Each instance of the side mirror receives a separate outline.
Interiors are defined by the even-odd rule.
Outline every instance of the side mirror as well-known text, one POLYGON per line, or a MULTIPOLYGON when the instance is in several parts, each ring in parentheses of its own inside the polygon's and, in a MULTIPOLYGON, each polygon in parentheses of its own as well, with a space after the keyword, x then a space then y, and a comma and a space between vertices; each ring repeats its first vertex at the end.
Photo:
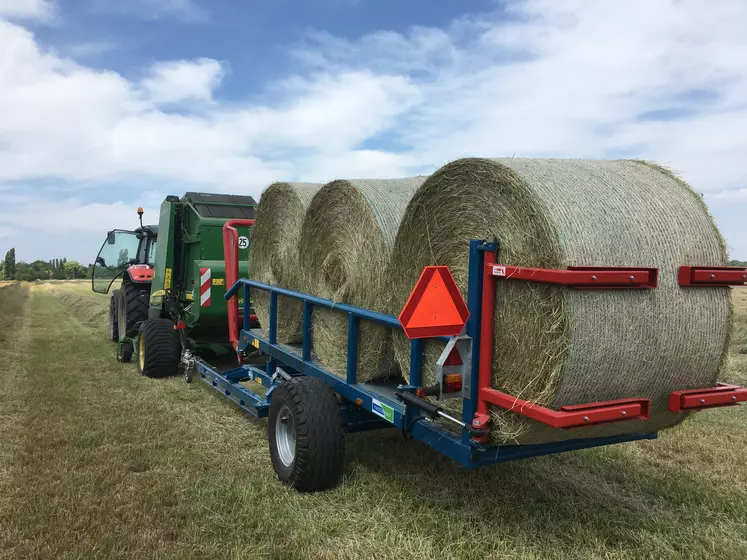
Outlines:
POLYGON ((100 256, 99 255, 96 259, 96 264, 100 264, 102 266, 106 267, 106 264, 104 258, 100 256))
POLYGON ((107 239, 107 244, 111 245, 115 245, 116 243, 116 234, 113 232, 109 232, 107 239))

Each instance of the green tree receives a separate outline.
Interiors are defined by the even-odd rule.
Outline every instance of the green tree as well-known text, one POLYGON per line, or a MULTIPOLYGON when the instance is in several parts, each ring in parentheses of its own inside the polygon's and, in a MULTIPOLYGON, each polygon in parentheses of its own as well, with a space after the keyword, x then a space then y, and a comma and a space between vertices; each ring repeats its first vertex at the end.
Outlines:
POLYGON ((87 271, 87 267, 81 266, 78 262, 74 261, 65 261, 63 265, 66 279, 75 279, 84 278, 87 271))
POLYGON ((5 255, 4 264, 4 275, 6 279, 16 279, 16 264, 15 249, 11 248, 5 255))
POLYGON ((63 264, 62 259, 55 259, 55 266, 53 269, 53 278, 57 280, 62 280, 66 279, 66 271, 63 264))

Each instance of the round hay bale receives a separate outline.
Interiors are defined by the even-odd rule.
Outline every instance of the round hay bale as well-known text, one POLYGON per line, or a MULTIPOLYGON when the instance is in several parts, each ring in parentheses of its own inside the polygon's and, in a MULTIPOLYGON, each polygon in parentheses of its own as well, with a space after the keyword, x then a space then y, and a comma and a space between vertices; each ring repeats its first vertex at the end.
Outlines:
MULTIPOLYGON (((289 289, 301 289, 298 256, 298 247, 302 223, 307 209, 313 197, 322 186, 321 184, 277 182, 271 185, 263 192, 255 214, 256 222, 251 231, 251 245, 249 261, 249 277, 255 280, 289 289)), ((301 336, 303 309, 302 303, 295 299, 279 296, 278 301, 277 330, 277 342, 290 344, 301 342, 301 336)), ((255 311, 264 330, 269 328, 269 294, 261 290, 253 290, 251 295, 255 311)))
MULTIPOLYGON (((300 259, 305 290, 317 296, 361 307, 382 311, 386 305, 385 273, 400 220, 411 197, 424 181, 425 177, 385 180, 338 180, 325 185, 314 197, 306 214, 302 228, 300 244, 300 259)), ((345 377, 347 360, 347 315, 315 307, 313 318, 313 349, 318 360, 336 375, 345 377)), ((390 329, 361 320, 359 334, 358 361, 358 381, 363 382, 387 373, 392 366, 390 329)))
MULTIPOLYGON (((650 290, 580 290, 523 281, 497 280, 492 387, 553 409, 566 405, 642 396, 651 400, 651 419, 647 422, 634 421, 562 431, 493 407, 491 438, 498 443, 528 443, 649 431, 671 427, 686 416, 667 411, 670 391, 713 385, 726 353, 731 324, 730 292, 728 288, 680 288, 676 282, 679 265, 722 266, 726 261, 725 245, 700 196, 666 170, 645 162, 523 159, 461 159, 442 167, 421 187, 408 206, 397 237, 388 274, 392 298, 387 312, 398 314, 425 265, 448 265, 465 297, 468 271, 468 246, 470 239, 498 238, 501 243, 499 263, 531 267, 608 266, 658 267, 660 287, 650 290)), ((433 367, 443 345, 427 343, 423 384, 434 383, 433 367)), ((405 373, 409 370, 409 342, 399 332, 394 339, 395 357, 405 373)), ((461 401, 445 401, 452 410, 461 406, 461 401)))

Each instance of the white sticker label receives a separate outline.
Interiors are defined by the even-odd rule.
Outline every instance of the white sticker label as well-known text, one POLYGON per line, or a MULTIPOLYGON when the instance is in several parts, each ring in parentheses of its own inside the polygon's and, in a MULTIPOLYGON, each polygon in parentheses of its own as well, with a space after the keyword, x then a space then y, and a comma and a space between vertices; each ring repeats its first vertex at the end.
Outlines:
POLYGON ((391 407, 375 399, 372 399, 372 412, 377 415, 383 418, 389 422, 394 424, 394 409, 391 407))
POLYGON ((240 236, 238 240, 238 245, 240 249, 247 249, 249 246, 249 241, 248 237, 244 236, 240 236))
POLYGON ((506 275, 506 267, 504 266, 497 265, 493 265, 492 270, 492 275, 495 276, 505 277, 506 275))

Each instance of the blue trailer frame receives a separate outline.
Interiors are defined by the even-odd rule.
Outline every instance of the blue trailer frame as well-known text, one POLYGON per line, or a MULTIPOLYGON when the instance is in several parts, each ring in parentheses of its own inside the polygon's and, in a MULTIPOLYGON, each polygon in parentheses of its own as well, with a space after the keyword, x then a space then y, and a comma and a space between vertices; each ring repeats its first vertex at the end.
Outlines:
MULTIPOLYGON (((430 419, 415 402, 404 402, 398 393, 405 392, 414 393, 422 382, 423 339, 411 340, 410 383, 401 385, 373 382, 357 383, 358 330, 361 320, 371 321, 390 328, 403 330, 399 320, 392 316, 247 279, 240 279, 226 292, 225 299, 231 299, 242 289, 244 301, 249 302, 252 288, 270 292, 270 314, 267 339, 260 330, 250 328, 250 306, 244 304, 243 325, 239 337, 238 350, 240 354, 257 349, 269 357, 265 369, 248 364, 222 373, 199 358, 194 358, 192 365, 202 379, 244 410, 259 418, 267 417, 274 389, 289 377, 303 375, 322 379, 343 399, 343 427, 349 432, 386 428, 397 428, 404 434, 420 441, 469 468, 519 459, 631 441, 657 438, 656 432, 619 435, 610 437, 587 439, 577 439, 541 444, 497 446, 478 442, 465 426, 459 435, 430 419), (318 307, 348 315, 347 370, 345 380, 327 370, 312 358, 311 326, 313 310, 318 307), (280 345, 276 340, 278 295, 303 301, 303 337, 301 346, 280 345), (264 393, 256 392, 240 383, 252 380, 265 388, 264 393)), ((480 338, 484 257, 487 252, 497 252, 497 243, 474 240, 470 242, 468 292, 468 307, 470 315, 466 325, 466 335, 479 344, 480 338)), ((477 409, 480 352, 478 348, 472 353, 470 395, 463 399, 462 420, 467 427, 471 425, 477 409)))

